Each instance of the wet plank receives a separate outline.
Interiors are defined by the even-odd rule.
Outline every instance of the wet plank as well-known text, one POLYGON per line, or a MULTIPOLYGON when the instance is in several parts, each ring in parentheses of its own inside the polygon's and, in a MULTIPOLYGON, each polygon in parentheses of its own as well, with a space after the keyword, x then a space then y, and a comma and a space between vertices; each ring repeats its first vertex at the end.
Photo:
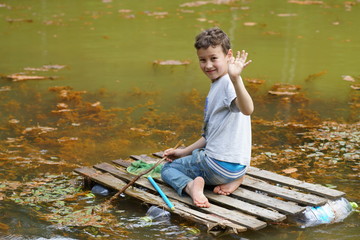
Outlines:
MULTIPOLYGON (((236 233, 242 232, 247 230, 247 228, 243 226, 233 223, 213 215, 206 214, 201 212, 192 210, 177 201, 173 200, 173 204, 177 207, 172 212, 180 216, 207 226, 209 231, 217 230, 218 228, 223 229, 236 233)), ((74 171, 79 174, 90 178, 94 181, 99 183, 105 186, 116 190, 120 190, 126 183, 118 178, 108 173, 103 173, 98 171, 93 168, 88 167, 84 167, 75 169, 74 171)), ((144 191, 135 187, 132 187, 125 190, 125 193, 130 196, 134 197, 147 203, 159 206, 164 208, 170 211, 166 204, 162 201, 161 197, 155 195, 144 191)))
MULTIPOLYGON (((288 202, 284 201, 265 195, 252 191, 245 189, 241 187, 231 195, 238 197, 243 200, 256 205, 265 207, 273 209, 285 214, 293 215, 301 212, 305 210, 305 207, 302 207, 292 202, 288 202)), ((132 162, 125 160, 120 159, 112 161, 116 164, 124 167, 128 167, 132 162)), ((132 159, 137 160, 141 160, 146 161, 150 160, 154 161, 154 158, 149 157, 143 158, 144 155, 133 155, 132 159)))
POLYGON ((155 163, 159 160, 156 158, 154 158, 149 156, 145 154, 140 154, 142 155, 130 155, 130 159, 131 158, 135 160, 139 160, 140 159, 146 162, 151 163, 155 163))
MULTIPOLYGON (((262 178, 265 180, 275 180, 282 181, 282 184, 287 185, 295 186, 297 183, 301 183, 301 181, 283 176, 281 175, 264 170, 258 171, 254 167, 250 167, 251 170, 248 171, 244 181, 242 185, 267 193, 273 196, 277 196, 300 204, 314 206, 318 206, 322 205, 326 203, 327 199, 322 197, 316 196, 312 194, 307 194, 276 186, 260 180, 250 177, 249 171, 258 178, 262 178), (264 173, 264 176, 261 176, 261 173, 264 173), (294 180, 291 184, 290 180, 294 180)), ((307 183, 307 184, 302 185, 297 189, 306 190, 308 189, 300 187, 303 186, 309 186, 311 192, 321 195, 327 191, 332 192, 330 188, 323 187, 321 188, 317 188, 321 191, 316 191, 314 184, 307 183)), ((162 157, 163 153, 162 152, 158 152, 153 154, 153 156, 162 157)), ((342 192, 340 192, 341 197, 342 192)))
POLYGON ((248 175, 255 177, 260 179, 267 180, 284 185, 296 188, 305 191, 321 196, 328 198, 333 199, 339 198, 345 195, 345 193, 334 189, 328 188, 327 187, 315 184, 309 183, 292 178, 274 173, 269 171, 253 167, 250 167, 247 172, 248 175))
MULTIPOLYGON (((214 202, 221 205, 228 207, 237 209, 243 212, 248 214, 253 215, 267 221, 278 222, 286 219, 286 216, 275 211, 273 211, 242 201, 238 199, 235 199, 229 196, 226 196, 215 194, 210 191, 205 190, 205 194, 208 198, 210 202, 214 202)), ((128 162, 122 160, 118 161, 119 160, 114 160, 113 162, 121 166, 126 167, 128 166, 128 162)), ((108 168, 112 168, 109 166, 105 166, 109 169, 103 169, 101 170, 112 171, 108 168)), ((158 179, 158 181, 163 183, 162 179, 158 179)), ((142 159, 141 157, 136 159, 142 159)), ((95 167, 98 168, 97 164, 95 167)))
POLYGON ((327 199, 310 194, 306 194, 292 190, 270 184, 264 181, 248 176, 246 176, 242 184, 242 186, 244 186, 252 188, 271 195, 280 197, 284 199, 292 201, 300 204, 312 206, 319 206, 325 204, 327 201, 327 199))
MULTIPOLYGON (((234 222, 253 230, 258 230, 267 226, 266 222, 261 221, 253 217, 238 211, 231 210, 212 204, 210 208, 204 208, 200 211, 206 212, 210 214, 215 214, 225 218, 230 221, 234 222)), ((96 168, 107 172, 111 174, 124 180, 130 181, 135 176, 126 172, 125 170, 117 168, 110 164, 105 163, 101 163, 94 166, 96 168)), ((172 201, 173 199, 186 204, 195 207, 190 197, 185 196, 181 197, 171 188, 165 185, 159 184, 161 188, 168 198, 172 201)), ((149 189, 153 189, 153 186, 145 178, 141 178, 135 183, 142 187, 148 188, 149 189)), ((173 203, 175 206, 176 209, 176 205, 173 203)))
POLYGON ((211 203, 212 202, 216 202, 217 204, 226 206, 228 208, 234 208, 242 211, 248 214, 256 216, 267 221, 274 222, 278 222, 282 221, 286 219, 286 215, 280 213, 276 211, 272 211, 249 203, 229 196, 219 195, 212 192, 208 190, 207 189, 204 193, 211 203))
POLYGON ((240 186, 239 188, 232 193, 232 195, 237 197, 243 200, 256 205, 265 207, 273 209, 285 214, 292 215, 298 214, 306 209, 305 207, 302 207, 292 202, 289 202, 281 200, 262 194, 251 191, 240 186))

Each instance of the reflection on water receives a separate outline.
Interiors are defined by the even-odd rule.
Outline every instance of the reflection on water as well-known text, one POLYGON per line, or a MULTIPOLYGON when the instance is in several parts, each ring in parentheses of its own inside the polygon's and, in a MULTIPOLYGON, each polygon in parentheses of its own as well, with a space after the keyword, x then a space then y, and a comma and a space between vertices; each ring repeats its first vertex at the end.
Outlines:
MULTIPOLYGON (((256 108, 253 118, 253 165, 284 174, 282 170, 292 167, 298 169, 291 176, 304 180, 332 186, 346 192, 351 201, 360 201, 356 191, 359 187, 359 73, 356 59, 359 51, 360 34, 355 29, 359 14, 359 4, 355 1, 335 1, 331 2, 309 1, 305 5, 295 1, 222 1, 230 4, 213 4, 208 2, 148 1, 137 2, 108 0, 70 2, 72 1, 3 1, 0 5, 0 53, 4 60, 0 62, 0 178, 0 235, 10 239, 35 238, 56 239, 62 237, 84 239, 96 236, 137 239, 148 238, 172 239, 174 234, 180 239, 212 239, 200 227, 173 216, 170 225, 143 226, 140 220, 148 207, 137 208, 141 203, 125 197, 120 199, 116 208, 103 219, 110 220, 109 227, 59 225, 59 221, 79 217, 74 212, 94 207, 104 201, 72 186, 79 186, 77 178, 71 174, 73 168, 136 154, 151 153, 173 145, 180 139, 186 139, 186 145, 198 138, 201 127, 203 102, 210 84, 198 68, 192 40, 201 29, 216 25, 228 32, 235 50, 245 48, 253 61, 244 74, 246 84, 254 99, 256 108), (60 195, 47 191, 46 186, 52 186, 60 195), (174 65, 161 65, 163 60, 174 65)), ((358 237, 358 212, 342 223, 303 230, 286 224, 271 226, 261 231, 245 233, 241 236, 248 239, 289 239, 301 238, 334 239, 350 239, 358 237)))

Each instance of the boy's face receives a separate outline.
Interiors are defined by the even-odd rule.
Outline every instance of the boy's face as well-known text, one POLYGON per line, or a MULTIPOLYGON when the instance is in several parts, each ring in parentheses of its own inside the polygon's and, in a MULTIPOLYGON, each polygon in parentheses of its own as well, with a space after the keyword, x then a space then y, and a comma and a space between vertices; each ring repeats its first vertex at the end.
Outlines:
POLYGON ((215 47, 210 46, 207 49, 201 48, 197 51, 197 53, 201 70, 205 73, 205 75, 209 77, 213 82, 228 73, 228 62, 230 58, 231 54, 231 50, 229 50, 228 54, 224 54, 222 47, 219 45, 215 47))

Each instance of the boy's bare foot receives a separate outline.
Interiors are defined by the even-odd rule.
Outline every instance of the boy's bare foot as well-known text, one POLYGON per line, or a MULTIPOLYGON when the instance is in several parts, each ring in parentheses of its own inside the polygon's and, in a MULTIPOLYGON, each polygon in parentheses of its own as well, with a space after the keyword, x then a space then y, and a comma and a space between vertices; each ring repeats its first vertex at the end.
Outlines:
POLYGON ((201 177, 196 177, 193 181, 189 182, 185 188, 185 192, 190 195, 191 199, 192 198, 194 203, 197 207, 201 207, 206 208, 210 207, 210 204, 208 200, 204 194, 204 190, 205 182, 203 178, 201 177))
POLYGON ((218 194, 221 195, 229 195, 237 189, 242 183, 244 179, 244 175, 243 177, 237 179, 231 182, 224 184, 216 186, 213 190, 213 192, 218 194))

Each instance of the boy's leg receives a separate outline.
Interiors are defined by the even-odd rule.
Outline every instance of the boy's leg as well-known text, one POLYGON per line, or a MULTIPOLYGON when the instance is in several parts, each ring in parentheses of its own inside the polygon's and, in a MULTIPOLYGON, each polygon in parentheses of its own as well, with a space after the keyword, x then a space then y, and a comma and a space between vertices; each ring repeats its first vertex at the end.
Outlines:
POLYGON ((243 176, 239 178, 234 180, 235 181, 228 182, 230 183, 223 184, 216 186, 213 190, 213 192, 222 195, 229 195, 237 189, 241 185, 243 181, 245 176, 243 176))
POLYGON ((204 193, 205 180, 201 177, 196 177, 193 181, 189 182, 185 188, 185 192, 192 198, 195 205, 199 207, 207 208, 210 207, 210 204, 204 193))
POLYGON ((192 155, 177 159, 172 162, 166 163, 163 168, 161 174, 163 180, 168 184, 174 188, 181 197, 183 190, 192 198, 195 205, 199 207, 209 207, 210 205, 208 201, 203 192, 205 183, 204 179, 201 177, 202 173, 201 159, 199 159, 198 151, 194 151, 192 155))
POLYGON ((178 194, 178 195, 182 196, 183 191, 189 182, 194 181, 192 180, 194 179, 187 175, 187 171, 185 167, 182 163, 187 161, 186 160, 190 157, 184 157, 184 159, 179 159, 172 161, 174 162, 169 162, 165 164, 164 165, 161 172, 161 176, 164 182, 165 182, 175 189, 178 194))

